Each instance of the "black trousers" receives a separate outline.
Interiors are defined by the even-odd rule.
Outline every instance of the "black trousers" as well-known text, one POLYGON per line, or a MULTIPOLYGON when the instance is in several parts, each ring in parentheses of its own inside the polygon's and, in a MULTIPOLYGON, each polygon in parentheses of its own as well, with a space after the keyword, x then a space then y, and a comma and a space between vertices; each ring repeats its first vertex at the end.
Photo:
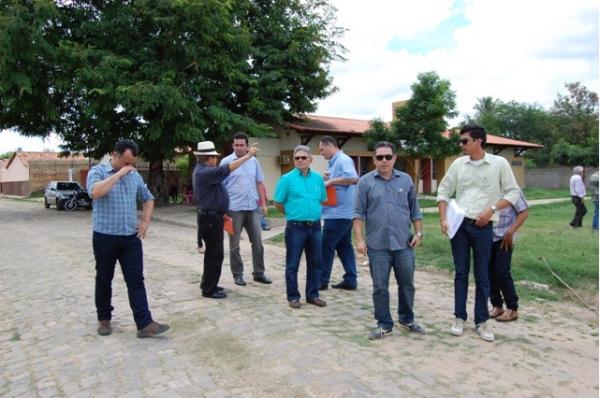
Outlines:
POLYGON ((224 255, 224 247, 223 242, 224 238, 223 223, 223 216, 220 214, 204 214, 198 213, 197 219, 198 229, 198 235, 201 236, 205 243, 204 266, 202 278, 200 287, 203 294, 208 295, 213 294, 216 290, 221 274, 224 255))
POLYGON ((119 261, 127 287, 129 301, 137 328, 142 329, 153 321, 148 306, 143 273, 143 256, 141 240, 136 235, 126 236, 110 235, 93 232, 93 249, 96 262, 95 304, 96 304, 98 320, 111 320, 111 313, 113 309, 111 304, 112 290, 112 281, 114 276, 116 261, 119 261))
POLYGON ((571 196, 571 200, 576 209, 575 215, 570 223, 571 226, 575 228, 582 226, 582 220, 584 216, 587 212, 587 210, 583 202, 582 198, 575 196, 571 196))
POLYGON ((516 292, 514 281, 512 277, 511 270, 512 249, 508 250, 501 248, 502 240, 494 242, 492 249, 492 253, 490 259, 489 271, 490 287, 490 300, 493 306, 498 307, 503 307, 503 303, 506 302, 507 309, 518 310, 518 296, 516 292))

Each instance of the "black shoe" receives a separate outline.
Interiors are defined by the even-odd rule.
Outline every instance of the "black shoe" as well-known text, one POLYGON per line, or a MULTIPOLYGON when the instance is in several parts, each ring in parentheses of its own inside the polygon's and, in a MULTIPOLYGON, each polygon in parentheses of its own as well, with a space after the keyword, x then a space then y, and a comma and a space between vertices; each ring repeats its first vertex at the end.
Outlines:
POLYGON ((318 289, 320 291, 327 290, 329 286, 329 284, 327 283, 321 283, 321 284, 318 289))
POLYGON ((235 275, 233 276, 234 280, 235 285, 244 286, 246 285, 246 282, 244 280, 242 275, 235 275))
POLYGON ((353 286, 344 281, 341 282, 337 284, 332 284, 331 287, 335 289, 351 290, 355 290, 358 288, 355 286, 353 286))
POLYGON ((271 230, 271 227, 269 226, 264 226, 266 227, 262 227, 263 232, 264 231, 268 231, 271 230))
MULTIPOLYGON (((225 290, 223 287, 219 286, 218 286, 214 289, 217 289, 215 290, 221 292, 225 290)), ((202 287, 199 288, 202 289, 202 287)))
POLYGON ((227 297, 227 295, 225 292, 221 291, 217 291, 213 292, 215 293, 209 294, 202 293, 202 296, 206 298, 218 299, 222 299, 227 297))
POLYGON ((264 284, 271 284, 272 282, 266 275, 262 274, 261 274, 253 277, 253 280, 264 284))

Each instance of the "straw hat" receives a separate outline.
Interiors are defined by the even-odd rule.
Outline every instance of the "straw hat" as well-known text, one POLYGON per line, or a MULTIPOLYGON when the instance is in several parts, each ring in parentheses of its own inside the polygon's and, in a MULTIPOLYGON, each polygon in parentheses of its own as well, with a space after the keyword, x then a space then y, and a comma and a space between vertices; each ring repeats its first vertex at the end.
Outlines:
POLYGON ((216 152, 214 143, 211 141, 202 141, 204 142, 199 142, 197 145, 197 151, 192 152, 196 155, 221 155, 220 153, 216 152))

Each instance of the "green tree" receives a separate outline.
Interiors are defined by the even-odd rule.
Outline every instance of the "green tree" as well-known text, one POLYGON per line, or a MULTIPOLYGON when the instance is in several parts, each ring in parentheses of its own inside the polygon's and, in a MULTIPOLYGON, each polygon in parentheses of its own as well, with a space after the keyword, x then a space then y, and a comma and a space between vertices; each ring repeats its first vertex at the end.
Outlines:
POLYGON ((162 161, 173 157, 176 148, 193 147, 199 140, 208 139, 224 143, 235 130, 244 130, 255 136, 269 134, 269 124, 281 122, 292 113, 313 111, 315 100, 329 95, 332 90, 327 64, 340 54, 335 39, 342 31, 333 25, 335 13, 324 1, 277 0, 144 0, 125 2, 95 0, 63 2, 44 0, 25 2, 14 0, 0 4, 0 128, 13 128, 25 135, 44 137, 55 131, 65 142, 63 150, 84 153, 97 157, 109 152, 118 138, 131 138, 139 142, 143 157, 150 162, 149 186, 158 197, 165 198, 167 194, 163 180, 162 161))
MULTIPOLYGON (((442 79, 434 72, 427 72, 418 75, 417 80, 411 87, 412 91, 412 96, 407 102, 395 110, 395 117, 389 128, 380 123, 372 125, 371 129, 366 135, 368 143, 372 145, 381 138, 386 138, 397 145, 398 152, 401 156, 440 159, 459 153, 458 142, 458 137, 454 135, 446 136, 442 134, 448 127, 446 119, 456 116, 455 103, 455 94, 451 89, 450 82, 442 79)), ((421 171, 417 170, 419 176, 421 171)))
POLYGON ((556 130, 561 136, 553 152, 555 161, 560 164, 571 165, 581 164, 598 167, 598 142, 599 130, 598 95, 587 88, 579 82, 565 84, 567 95, 558 94, 551 111, 553 116, 556 130))

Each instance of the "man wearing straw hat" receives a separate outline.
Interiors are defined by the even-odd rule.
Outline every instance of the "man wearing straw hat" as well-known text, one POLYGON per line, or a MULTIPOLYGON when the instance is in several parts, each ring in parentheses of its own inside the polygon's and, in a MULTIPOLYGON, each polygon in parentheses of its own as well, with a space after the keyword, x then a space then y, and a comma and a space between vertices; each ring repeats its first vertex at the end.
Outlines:
POLYGON ((223 182, 229 175, 233 171, 240 167, 243 163, 251 159, 259 150, 256 143, 249 147, 247 154, 226 165, 218 166, 218 159, 221 154, 216 151, 213 141, 198 142, 197 149, 194 153, 197 157, 197 164, 193 173, 193 181, 194 193, 198 209, 197 220, 199 233, 206 245, 204 257, 204 269, 201 284, 202 296, 207 298, 220 299, 228 297, 218 285, 220 277, 224 255, 223 240, 223 217, 229 208, 229 197, 223 182))

